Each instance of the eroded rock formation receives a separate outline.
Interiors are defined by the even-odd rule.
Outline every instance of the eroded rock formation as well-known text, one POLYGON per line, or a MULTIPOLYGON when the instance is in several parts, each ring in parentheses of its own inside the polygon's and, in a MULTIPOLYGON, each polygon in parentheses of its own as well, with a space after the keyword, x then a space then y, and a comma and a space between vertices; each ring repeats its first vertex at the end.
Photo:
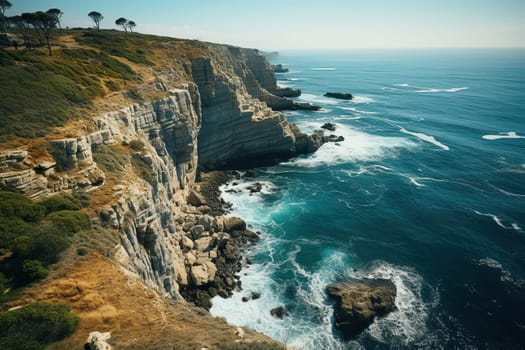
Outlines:
POLYGON ((328 286, 327 291, 330 297, 336 301, 334 315, 336 326, 342 333, 344 337, 349 338, 353 337, 360 333, 372 323, 376 317, 383 317, 396 309, 395 303, 396 291, 396 287, 392 281, 384 279, 364 279, 357 282, 334 283, 328 286))

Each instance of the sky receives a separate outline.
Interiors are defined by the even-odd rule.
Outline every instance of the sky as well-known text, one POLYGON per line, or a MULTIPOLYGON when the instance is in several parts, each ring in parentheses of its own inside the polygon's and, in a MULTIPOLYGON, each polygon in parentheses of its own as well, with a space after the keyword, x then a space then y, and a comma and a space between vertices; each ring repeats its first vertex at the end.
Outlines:
POLYGON ((93 0, 89 1, 67 0, 9 0, 14 6, 6 12, 7 16, 33 11, 60 8, 63 12, 62 27, 86 27, 94 25, 87 15, 93 9, 103 14, 102 28, 118 28, 114 23, 119 16, 136 22, 138 32, 209 41, 267 50, 310 49, 397 48, 442 48, 525 47, 525 0, 315 0, 266 0, 262 1, 244 0, 150 0, 146 1, 128 0, 93 0))

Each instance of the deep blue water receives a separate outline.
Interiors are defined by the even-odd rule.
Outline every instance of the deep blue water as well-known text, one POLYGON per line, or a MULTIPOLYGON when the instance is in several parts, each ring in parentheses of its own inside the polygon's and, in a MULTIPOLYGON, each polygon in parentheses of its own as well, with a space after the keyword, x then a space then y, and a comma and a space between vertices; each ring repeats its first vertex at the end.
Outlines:
POLYGON ((291 72, 278 75, 279 85, 302 89, 303 95, 297 99, 322 105, 323 111, 290 113, 288 119, 310 133, 327 121, 338 125, 335 134, 344 136, 346 140, 338 144, 326 144, 315 154, 272 167, 258 169, 256 178, 229 184, 226 189, 235 189, 239 193, 224 193, 224 198, 234 204, 232 215, 242 216, 257 230, 261 231, 263 239, 251 252, 254 263, 242 271, 243 290, 228 299, 214 298, 213 314, 227 317, 231 323, 250 327, 302 349, 391 348, 524 348, 525 335, 525 50, 466 50, 384 51, 373 50, 341 52, 284 52, 274 63, 284 63, 291 72), (347 278, 376 277, 392 278, 398 289, 396 304, 399 310, 376 322, 352 342, 343 342, 333 330, 332 308, 324 292, 327 283, 347 278), (321 97, 326 91, 351 92, 355 97, 352 102, 321 97), (271 317, 269 309, 285 304, 291 315, 281 321, 271 317), (263 193, 251 195, 246 187, 256 181, 264 183, 263 193), (242 302, 251 292, 263 293, 260 299, 242 302))

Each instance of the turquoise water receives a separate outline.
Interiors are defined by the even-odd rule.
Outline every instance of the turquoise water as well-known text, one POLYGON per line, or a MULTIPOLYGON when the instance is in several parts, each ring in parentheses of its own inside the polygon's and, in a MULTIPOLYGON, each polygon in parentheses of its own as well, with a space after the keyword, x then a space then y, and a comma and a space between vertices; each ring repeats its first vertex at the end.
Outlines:
POLYGON ((228 184, 224 189, 235 189, 237 193, 224 192, 223 197, 234 204, 232 214, 244 217, 264 239, 249 252, 254 263, 241 271, 243 288, 230 299, 215 298, 212 313, 225 317, 233 324, 248 326, 301 349, 408 348, 523 348, 525 338, 525 50, 454 50, 313 52, 285 52, 276 60, 290 68, 290 73, 278 74, 279 85, 302 89, 300 100, 322 105, 323 111, 290 113, 288 118, 310 133, 327 121, 337 124, 336 134, 346 137, 340 144, 325 144, 316 154, 295 159, 277 166, 257 169, 257 177, 228 184), (333 329, 332 308, 323 290, 328 283, 350 277, 391 277, 398 288, 397 311, 377 321, 355 340, 344 343, 333 329), (353 101, 342 101, 321 97, 326 91, 351 92, 355 97, 353 101), (281 321, 270 316, 270 309, 285 304, 290 316, 281 321), (247 187, 255 181, 265 184, 260 194, 251 194, 247 187), (262 293, 260 299, 242 302, 252 292, 262 293))

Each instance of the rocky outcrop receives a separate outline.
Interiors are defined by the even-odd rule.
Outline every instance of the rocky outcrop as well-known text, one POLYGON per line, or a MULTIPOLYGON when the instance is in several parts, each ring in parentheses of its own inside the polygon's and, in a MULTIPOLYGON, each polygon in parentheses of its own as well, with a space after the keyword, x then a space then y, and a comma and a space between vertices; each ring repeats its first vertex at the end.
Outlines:
POLYGON ((192 60, 192 76, 199 88, 202 104, 202 127, 199 136, 199 166, 203 169, 211 169, 232 167, 243 167, 270 163, 298 155, 297 140, 307 137, 287 122, 283 114, 273 111, 268 105, 272 107, 280 101, 294 103, 274 95, 264 87, 276 89, 275 79, 264 57, 254 50, 225 47, 215 49, 212 56, 192 60))
POLYGON ((289 87, 281 88, 283 87, 277 87, 277 88, 273 90, 273 94, 280 97, 298 97, 302 94, 301 90, 297 89, 293 89, 289 87))
POLYGON ((350 93, 344 93, 332 92, 328 92, 323 95, 326 97, 334 98, 336 99, 351 100, 353 99, 353 95, 350 93))
POLYGON ((289 72, 289 69, 284 67, 282 64, 274 64, 276 65, 272 65, 272 69, 273 69, 275 73, 285 73, 289 72))
POLYGON ((384 279, 364 279, 357 282, 334 283, 328 286, 327 291, 330 297, 334 299, 336 303, 334 309, 335 326, 341 331, 344 337, 349 338, 353 337, 360 333, 372 323, 376 317, 383 317, 396 309, 395 302, 396 292, 396 288, 392 281, 384 279))

